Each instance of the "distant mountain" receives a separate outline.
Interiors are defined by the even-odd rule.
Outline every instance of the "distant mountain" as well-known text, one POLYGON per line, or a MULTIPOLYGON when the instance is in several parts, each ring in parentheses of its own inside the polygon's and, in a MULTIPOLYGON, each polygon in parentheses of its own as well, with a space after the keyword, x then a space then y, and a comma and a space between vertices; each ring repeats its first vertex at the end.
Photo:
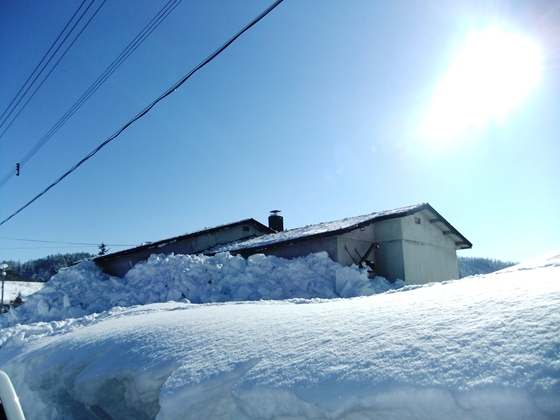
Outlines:
POLYGON ((499 260, 493 259, 470 257, 458 257, 459 277, 462 278, 478 274, 486 274, 494 272, 518 264, 514 262, 504 262, 499 260))
POLYGON ((5 278, 6 281, 36 281, 47 282, 61 268, 70 266, 79 261, 93 257, 95 255, 88 253, 81 252, 74 253, 50 255, 44 258, 29 261, 22 264, 18 261, 1 261, 8 265, 5 278))

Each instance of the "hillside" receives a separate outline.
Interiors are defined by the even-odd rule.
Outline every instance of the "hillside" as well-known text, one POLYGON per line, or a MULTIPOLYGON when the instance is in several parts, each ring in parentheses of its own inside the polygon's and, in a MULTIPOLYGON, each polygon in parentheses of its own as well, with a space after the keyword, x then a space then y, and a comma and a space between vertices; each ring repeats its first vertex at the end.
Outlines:
POLYGON ((505 262, 494 259, 471 257, 463 257, 459 256, 458 258, 459 278, 462 278, 479 274, 487 274, 518 264, 513 262, 505 262))
POLYGON ((0 262, 8 265, 5 278, 6 281, 37 281, 46 282, 62 268, 71 266, 77 262, 93 257, 93 254, 82 252, 77 253, 55 254, 40 259, 32 260, 22 263, 18 261, 9 260, 0 262))

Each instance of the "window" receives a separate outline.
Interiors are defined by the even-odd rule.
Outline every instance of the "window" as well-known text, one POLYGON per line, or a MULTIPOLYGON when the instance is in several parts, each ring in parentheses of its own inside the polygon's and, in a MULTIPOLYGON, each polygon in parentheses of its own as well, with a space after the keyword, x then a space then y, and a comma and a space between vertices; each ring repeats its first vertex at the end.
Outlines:
POLYGON ((414 217, 414 220, 416 224, 421 224, 421 219, 418 217, 414 217))

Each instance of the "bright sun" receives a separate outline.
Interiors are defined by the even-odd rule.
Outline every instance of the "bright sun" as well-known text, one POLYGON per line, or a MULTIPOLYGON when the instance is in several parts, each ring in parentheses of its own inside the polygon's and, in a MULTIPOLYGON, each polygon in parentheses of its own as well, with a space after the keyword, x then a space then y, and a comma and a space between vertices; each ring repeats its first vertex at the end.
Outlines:
POLYGON ((536 84, 541 72, 542 59, 539 47, 532 41, 518 34, 501 31, 494 27, 471 35, 436 89, 424 119, 423 136, 426 140, 438 143, 443 143, 457 139, 469 129, 482 127, 491 119, 504 119, 510 110, 521 102, 536 84))

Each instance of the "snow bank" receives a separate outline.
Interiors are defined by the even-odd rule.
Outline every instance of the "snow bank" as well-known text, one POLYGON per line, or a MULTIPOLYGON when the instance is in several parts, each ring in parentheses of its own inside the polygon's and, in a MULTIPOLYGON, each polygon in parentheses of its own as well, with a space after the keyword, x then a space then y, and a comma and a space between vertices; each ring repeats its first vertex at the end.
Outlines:
MULTIPOLYGON (((11 376, 28 419, 227 419, 456 419, 460 420, 525 419, 560 419, 560 254, 555 257, 514 270, 351 299, 293 299, 285 301, 230 302, 200 304, 169 302, 113 309, 79 318, 14 325, 0 330, 0 368, 11 376)), ((83 266, 77 272, 94 273, 91 267, 83 266)), ((336 289, 336 278, 330 277, 331 286, 336 289)), ((153 259, 154 266, 165 262, 153 259)))
POLYGON ((520 264, 498 271, 497 273, 507 273, 515 271, 524 270, 529 270, 542 268, 547 267, 560 267, 560 249, 555 251, 551 252, 535 258, 520 264))
POLYGON ((211 257, 202 255, 153 255, 145 262, 137 264, 123 279, 106 275, 91 261, 83 262, 76 266, 60 270, 38 293, 31 295, 23 306, 11 310, 5 318, 0 318, 0 326, 41 321, 63 320, 102 312, 116 306, 125 307, 171 301, 188 301, 194 303, 241 301, 325 298, 366 296, 404 286, 403 280, 392 284, 382 277, 369 279, 366 271, 353 267, 343 267, 329 258, 326 251, 291 260, 260 254, 254 255, 247 259, 227 253, 221 253, 211 257))

